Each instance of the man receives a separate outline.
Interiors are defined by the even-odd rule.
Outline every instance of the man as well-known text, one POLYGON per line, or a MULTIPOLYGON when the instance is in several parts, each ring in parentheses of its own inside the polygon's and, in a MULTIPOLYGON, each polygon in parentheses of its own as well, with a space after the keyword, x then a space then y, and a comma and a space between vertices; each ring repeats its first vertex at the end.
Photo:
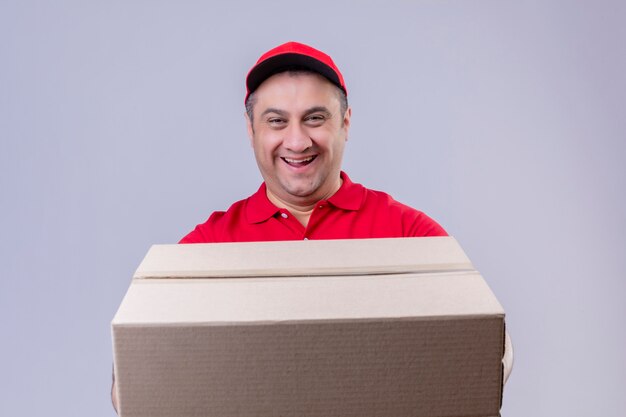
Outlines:
POLYGON ((225 212, 216 212, 182 239, 180 243, 357 238, 403 237, 416 236, 446 236, 444 229, 423 213, 395 201, 387 194, 367 189, 353 182, 340 168, 350 126, 351 110, 347 102, 347 91, 342 74, 328 55, 302 43, 288 42, 263 54, 247 75, 246 116, 248 133, 264 183, 254 195, 233 205, 225 212))

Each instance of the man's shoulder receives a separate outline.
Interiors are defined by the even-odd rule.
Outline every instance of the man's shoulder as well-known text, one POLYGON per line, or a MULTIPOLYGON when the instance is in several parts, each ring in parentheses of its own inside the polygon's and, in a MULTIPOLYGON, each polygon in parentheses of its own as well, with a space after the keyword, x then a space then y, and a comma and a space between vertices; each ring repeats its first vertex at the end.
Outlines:
POLYGON ((179 243, 204 243, 225 241, 223 236, 226 231, 231 230, 243 221, 246 221, 246 207, 252 196, 233 203, 226 211, 214 211, 204 223, 199 224, 189 233, 180 240, 179 243))
POLYGON ((363 206, 363 210, 368 211, 374 211, 379 221, 389 223, 389 227, 400 227, 402 236, 407 237, 442 236, 447 236, 447 232, 437 222, 422 211, 397 200, 388 193, 383 191, 373 189, 365 188, 365 197, 363 206))
POLYGON ((405 213, 416 214, 421 213, 420 211, 395 199, 392 195, 386 192, 375 189, 371 189, 366 187, 363 187, 365 191, 365 195, 364 206, 375 206, 381 209, 393 210, 399 213, 405 213))

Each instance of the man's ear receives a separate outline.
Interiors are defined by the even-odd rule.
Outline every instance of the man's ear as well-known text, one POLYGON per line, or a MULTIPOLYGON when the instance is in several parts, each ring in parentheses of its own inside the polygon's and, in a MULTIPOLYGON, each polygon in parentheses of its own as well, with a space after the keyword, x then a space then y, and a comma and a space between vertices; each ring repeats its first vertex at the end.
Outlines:
POLYGON ((350 126, 351 120, 351 107, 348 107, 344 115, 343 122, 343 127, 345 131, 345 139, 347 142, 348 138, 348 134, 350 126))
POLYGON ((247 112, 244 112, 244 116, 246 120, 246 123, 247 131, 250 143, 252 145, 253 138, 254 134, 254 129, 251 121, 247 112))

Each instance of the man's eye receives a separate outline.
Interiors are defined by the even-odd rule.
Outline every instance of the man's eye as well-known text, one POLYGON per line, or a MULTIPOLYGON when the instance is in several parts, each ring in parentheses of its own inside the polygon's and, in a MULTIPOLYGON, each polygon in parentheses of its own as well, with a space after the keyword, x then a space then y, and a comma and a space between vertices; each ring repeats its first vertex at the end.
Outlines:
POLYGON ((267 121, 270 126, 281 126, 285 124, 287 122, 283 119, 279 118, 271 118, 267 121))
POLYGON ((323 123, 326 119, 323 115, 310 115, 312 116, 308 116, 305 120, 305 122, 311 125, 319 125, 323 123))

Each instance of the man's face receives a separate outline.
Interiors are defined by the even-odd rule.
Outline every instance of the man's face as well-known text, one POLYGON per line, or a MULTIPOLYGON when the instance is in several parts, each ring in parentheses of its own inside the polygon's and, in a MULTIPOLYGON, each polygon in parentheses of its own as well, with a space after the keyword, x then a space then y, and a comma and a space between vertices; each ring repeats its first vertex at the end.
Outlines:
POLYGON ((337 88, 323 77, 316 74, 304 73, 279 73, 265 80, 254 93, 256 102, 253 109, 254 121, 248 120, 248 131, 260 171, 266 183, 270 199, 292 205, 309 205, 331 196, 339 187, 342 158, 349 127, 351 110, 347 110, 345 114, 341 114, 337 88))

